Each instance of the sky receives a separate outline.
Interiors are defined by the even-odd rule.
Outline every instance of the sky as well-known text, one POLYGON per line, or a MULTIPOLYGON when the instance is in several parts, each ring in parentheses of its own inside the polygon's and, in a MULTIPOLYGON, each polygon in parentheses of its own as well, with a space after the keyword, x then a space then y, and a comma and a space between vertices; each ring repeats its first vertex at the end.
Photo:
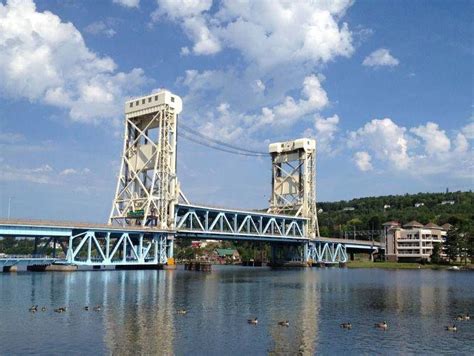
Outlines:
MULTIPOLYGON (((474 187, 473 42, 474 1, 360 1, 342 0, 299 1, 125 0, 80 1, 76 0, 0 0, 0 217, 10 217, 102 222, 107 221, 115 189, 122 148, 124 101, 165 88, 183 98, 183 112, 178 119, 204 135, 253 150, 266 152, 270 143, 311 136, 317 140, 317 201, 332 201, 357 197, 425 192, 468 190, 474 187)), ((191 202, 237 208, 260 208, 268 206, 271 176, 271 158, 246 157, 217 151, 180 138, 178 144, 178 175, 182 190, 191 202)))

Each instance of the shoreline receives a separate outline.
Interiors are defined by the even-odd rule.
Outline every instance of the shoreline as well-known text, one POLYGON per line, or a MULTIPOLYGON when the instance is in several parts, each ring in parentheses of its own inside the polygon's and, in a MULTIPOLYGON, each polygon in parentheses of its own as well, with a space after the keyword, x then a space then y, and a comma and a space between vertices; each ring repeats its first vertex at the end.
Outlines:
POLYGON ((411 262, 387 262, 355 261, 349 261, 346 265, 347 268, 362 268, 366 269, 369 268, 392 269, 420 269, 443 270, 452 270, 451 268, 456 266, 460 269, 452 271, 474 271, 474 265, 470 264, 466 265, 455 265, 433 264, 423 264, 411 262))

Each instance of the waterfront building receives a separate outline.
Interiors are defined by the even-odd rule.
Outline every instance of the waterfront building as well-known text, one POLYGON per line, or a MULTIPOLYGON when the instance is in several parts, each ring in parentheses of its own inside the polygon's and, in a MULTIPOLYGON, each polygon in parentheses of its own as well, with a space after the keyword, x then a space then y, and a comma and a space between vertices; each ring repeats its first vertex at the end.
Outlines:
POLYGON ((438 243, 441 244, 445 241, 446 235, 446 229, 433 223, 429 223, 424 225, 416 221, 412 221, 402 226, 397 222, 392 221, 383 223, 386 248, 385 252, 386 260, 391 261, 413 261, 430 260, 434 245, 438 243))

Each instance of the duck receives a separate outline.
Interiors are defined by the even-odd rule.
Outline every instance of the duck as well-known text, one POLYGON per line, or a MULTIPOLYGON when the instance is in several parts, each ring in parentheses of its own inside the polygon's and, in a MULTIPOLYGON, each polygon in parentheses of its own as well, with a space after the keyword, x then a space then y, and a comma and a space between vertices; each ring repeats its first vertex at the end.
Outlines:
POLYGON ((54 309, 54 312, 58 313, 62 313, 66 311, 68 309, 65 307, 61 307, 54 309))
POLYGON ((258 323, 258 319, 256 318, 252 318, 254 319, 249 319, 247 320, 248 324, 257 325, 258 323))
POLYGON ((29 310, 29 311, 34 313, 38 311, 38 305, 34 305, 30 307, 29 310))
POLYGON ((93 309, 95 311, 100 311, 101 310, 101 306, 100 305, 96 305, 93 309))
POLYGON ((388 327, 388 325, 386 321, 384 321, 380 323, 377 323, 376 322, 375 327, 386 330, 388 327))
POLYGON ((278 325, 282 326, 289 327, 289 321, 287 320, 283 321, 279 321, 278 324, 278 325))
POLYGON ((448 331, 453 331, 453 332, 457 331, 457 328, 455 324, 452 325, 448 326, 447 326, 444 328, 448 331))
POLYGON ((177 312, 177 314, 185 315, 187 312, 187 310, 183 308, 182 309, 178 309, 177 312))
POLYGON ((349 322, 347 323, 341 323, 340 326, 341 328, 346 329, 350 329, 352 328, 352 324, 349 322))
POLYGON ((89 311, 89 306, 85 306, 84 309, 85 311, 89 311))
POLYGON ((461 321, 465 321, 470 320, 470 315, 468 314, 461 314, 457 316, 456 319, 456 320, 461 321))
POLYGON ((44 305, 41 309, 42 312, 45 312, 47 309, 44 305))

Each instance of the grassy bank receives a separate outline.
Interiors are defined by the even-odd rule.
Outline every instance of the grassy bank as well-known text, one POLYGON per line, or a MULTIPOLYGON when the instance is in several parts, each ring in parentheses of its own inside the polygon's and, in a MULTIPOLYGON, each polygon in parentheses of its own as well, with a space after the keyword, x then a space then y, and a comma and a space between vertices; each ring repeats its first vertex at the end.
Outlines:
POLYGON ((367 261, 361 260, 363 261, 350 261, 346 264, 348 268, 372 268, 395 269, 436 269, 434 270, 443 269, 447 269, 452 266, 448 265, 426 264, 412 263, 408 263, 386 262, 387 261, 381 262, 375 262, 367 261))

